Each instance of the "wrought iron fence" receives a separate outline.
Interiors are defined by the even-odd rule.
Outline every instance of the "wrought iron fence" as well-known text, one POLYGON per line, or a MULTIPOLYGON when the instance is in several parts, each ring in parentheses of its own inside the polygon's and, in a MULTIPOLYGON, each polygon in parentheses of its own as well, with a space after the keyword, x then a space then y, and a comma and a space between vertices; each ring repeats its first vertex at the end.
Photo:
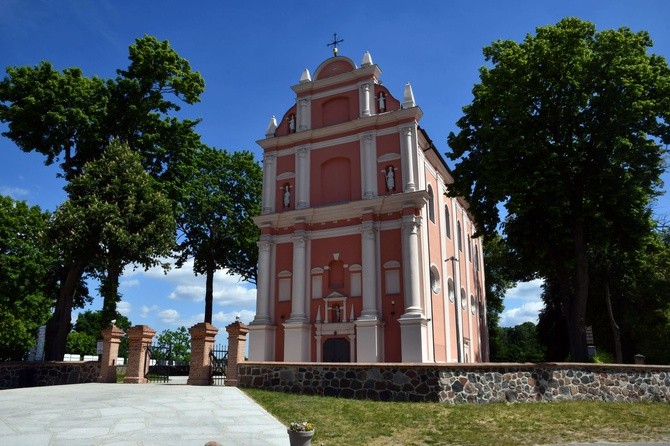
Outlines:
POLYGON ((145 377, 149 382, 158 383, 165 383, 169 382, 170 374, 170 366, 174 363, 171 344, 153 344, 146 346, 145 356, 145 377))
POLYGON ((224 385, 224 381, 227 373, 228 351, 221 345, 216 345, 210 352, 210 358, 211 362, 210 371, 210 385, 224 385))

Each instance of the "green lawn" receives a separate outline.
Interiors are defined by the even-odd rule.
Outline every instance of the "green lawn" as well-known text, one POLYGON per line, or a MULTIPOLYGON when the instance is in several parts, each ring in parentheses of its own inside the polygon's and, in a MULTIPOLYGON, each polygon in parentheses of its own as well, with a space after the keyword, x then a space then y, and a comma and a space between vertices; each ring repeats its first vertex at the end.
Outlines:
POLYGON ((670 403, 630 403, 574 402, 475 405, 465 404, 452 406, 435 403, 392 403, 297 395, 253 389, 242 389, 250 396, 286 425, 292 421, 308 420, 315 424, 316 430, 312 445, 320 446, 364 444, 369 445, 511 445, 606 441, 612 442, 633 441, 670 441, 670 403))

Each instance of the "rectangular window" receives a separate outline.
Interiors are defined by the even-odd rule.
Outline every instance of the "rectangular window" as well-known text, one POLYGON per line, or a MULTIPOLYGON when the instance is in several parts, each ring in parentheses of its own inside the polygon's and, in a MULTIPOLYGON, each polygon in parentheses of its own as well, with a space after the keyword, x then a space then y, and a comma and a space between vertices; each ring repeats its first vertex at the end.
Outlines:
POLYGON ((322 276, 320 275, 314 275, 316 276, 312 276, 312 298, 314 299, 318 299, 322 298, 322 276))
POLYGON ((385 271, 385 278, 386 294, 400 294, 400 279, 399 270, 395 269, 393 270, 389 270, 385 271))
POLYGON ((280 278, 279 280, 278 301, 289 301, 291 297, 291 278, 280 278))
POLYGON ((350 292, 352 297, 357 297, 362 295, 361 274, 360 272, 350 273, 350 284, 351 288, 350 292))

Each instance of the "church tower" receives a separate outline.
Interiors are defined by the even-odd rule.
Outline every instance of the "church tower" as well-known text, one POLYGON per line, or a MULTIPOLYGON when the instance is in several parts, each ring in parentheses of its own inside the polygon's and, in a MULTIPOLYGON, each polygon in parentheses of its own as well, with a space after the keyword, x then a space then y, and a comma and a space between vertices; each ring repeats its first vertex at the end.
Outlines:
POLYGON ((487 360, 483 264, 480 242, 470 237, 475 231, 464 200, 446 197, 445 191, 453 180, 443 159, 419 124, 422 114, 408 82, 399 101, 379 80, 381 71, 366 52, 359 67, 348 57, 336 56, 325 60, 311 76, 306 68, 293 90, 297 101, 278 121, 272 116, 264 138, 257 143, 264 149, 262 214, 254 219, 260 230, 256 316, 250 327, 250 360, 300 362, 471 362, 487 360))

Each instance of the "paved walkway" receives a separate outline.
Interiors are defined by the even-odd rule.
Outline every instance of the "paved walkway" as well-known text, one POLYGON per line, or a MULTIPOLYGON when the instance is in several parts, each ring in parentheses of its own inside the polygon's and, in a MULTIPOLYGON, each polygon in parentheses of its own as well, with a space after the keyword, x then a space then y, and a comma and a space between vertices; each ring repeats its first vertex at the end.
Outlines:
MULTIPOLYGON (((70 385, 0 390, 0 446, 40 446, 127 445, 158 446, 175 445, 204 446, 207 441, 216 441, 223 445, 268 445, 285 446, 289 444, 286 427, 237 388, 216 386, 196 386, 160 384, 105 384, 92 383, 70 385)), ((186 381, 177 379, 179 383, 186 381)))

